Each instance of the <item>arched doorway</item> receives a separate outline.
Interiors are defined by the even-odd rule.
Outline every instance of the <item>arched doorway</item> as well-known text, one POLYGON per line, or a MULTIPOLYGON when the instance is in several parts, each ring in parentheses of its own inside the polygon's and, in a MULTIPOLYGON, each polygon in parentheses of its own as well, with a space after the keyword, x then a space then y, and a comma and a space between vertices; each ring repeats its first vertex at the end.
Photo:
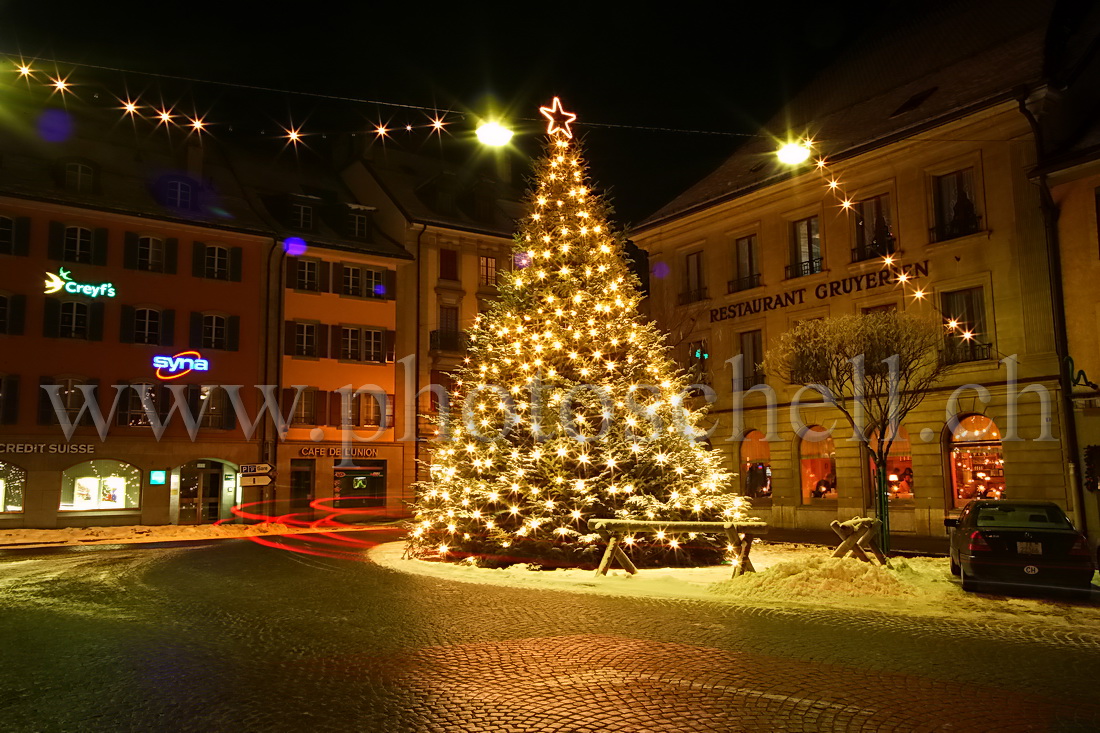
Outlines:
POLYGON ((183 465, 172 472, 171 518, 174 524, 200 524, 231 518, 231 509, 238 500, 238 466, 216 459, 199 459, 183 465))
POLYGON ((744 436, 741 443, 741 455, 740 466, 742 475, 743 495, 755 499, 771 498, 772 494, 771 481, 770 446, 762 432, 754 429, 747 432, 744 436))
POLYGON ((951 479, 952 505, 959 509, 972 499, 1006 499, 1003 447, 1000 431, 992 419, 984 415, 974 414, 960 420, 948 437, 948 448, 949 472, 951 479))
POLYGON ((806 428, 801 432, 799 444, 799 460, 802 502, 808 504, 826 501, 836 502, 837 497, 835 444, 830 431, 819 425, 813 425, 806 428))

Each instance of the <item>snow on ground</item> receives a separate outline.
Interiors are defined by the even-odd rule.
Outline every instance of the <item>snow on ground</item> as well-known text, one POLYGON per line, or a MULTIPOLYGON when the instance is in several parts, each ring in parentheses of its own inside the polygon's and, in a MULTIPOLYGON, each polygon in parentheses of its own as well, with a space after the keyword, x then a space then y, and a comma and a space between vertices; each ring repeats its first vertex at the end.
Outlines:
POLYGON ((593 570, 566 569, 540 570, 524 563, 501 569, 478 568, 472 564, 403 559, 403 542, 382 544, 370 550, 370 560, 394 570, 445 579, 517 587, 551 589, 585 593, 697 600, 743 605, 868 610, 905 615, 938 616, 973 621, 1035 623, 1100 632, 1100 593, 1093 591, 1094 601, 1070 601, 1058 596, 1019 597, 965 593, 949 570, 947 558, 923 557, 893 558, 889 568, 852 559, 832 559, 830 547, 758 541, 752 552, 752 562, 758 572, 732 579, 730 565, 708 567, 641 569, 636 577, 618 569, 599 579, 593 570))
POLYGON ((359 527, 346 528, 295 526, 273 522, 265 522, 251 525, 231 524, 132 526, 44 529, 22 529, 0 530, 0 549, 7 547, 71 546, 76 545, 156 542, 246 537, 250 536, 290 534, 324 531, 329 532, 344 529, 363 529, 359 527))

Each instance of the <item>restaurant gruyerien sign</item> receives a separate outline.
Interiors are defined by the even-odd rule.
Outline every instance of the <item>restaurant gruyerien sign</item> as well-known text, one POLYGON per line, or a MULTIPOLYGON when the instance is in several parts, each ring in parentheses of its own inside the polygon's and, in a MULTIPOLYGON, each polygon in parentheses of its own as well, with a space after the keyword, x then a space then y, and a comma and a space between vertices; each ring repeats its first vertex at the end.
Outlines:
POLYGON ((928 275, 929 265, 927 260, 919 263, 901 266, 893 270, 882 270, 819 283, 811 289, 806 287, 794 289, 775 295, 765 295, 750 300, 710 309, 710 323, 736 318, 741 318, 770 311, 804 304, 810 300, 809 292, 815 300, 826 300, 836 296, 862 292, 897 283, 897 272, 905 272, 911 281, 928 275))

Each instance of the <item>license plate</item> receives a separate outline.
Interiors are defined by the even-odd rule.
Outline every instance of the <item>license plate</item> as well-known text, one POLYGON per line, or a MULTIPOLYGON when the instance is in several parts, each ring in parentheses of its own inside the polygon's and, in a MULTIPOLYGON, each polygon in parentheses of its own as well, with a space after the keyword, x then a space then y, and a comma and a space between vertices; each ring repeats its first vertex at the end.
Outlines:
POLYGON ((1017 542, 1017 554, 1036 555, 1042 555, 1042 545, 1038 542, 1017 542))

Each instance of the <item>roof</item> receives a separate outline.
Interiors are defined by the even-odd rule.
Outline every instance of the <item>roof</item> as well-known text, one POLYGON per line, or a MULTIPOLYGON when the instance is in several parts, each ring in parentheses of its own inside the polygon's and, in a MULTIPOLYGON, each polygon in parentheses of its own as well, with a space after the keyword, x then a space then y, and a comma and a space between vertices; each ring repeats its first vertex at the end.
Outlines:
POLYGON ((714 171, 642 222, 640 229, 789 178, 806 169, 792 171, 775 158, 776 141, 808 134, 830 158, 843 157, 881 141, 903 137, 1014 95, 1021 85, 1034 85, 1044 80, 1047 31, 1055 4, 1054 0, 978 0, 943 4, 917 18, 906 17, 907 4, 882 18, 837 61, 828 67, 752 137, 714 171))

